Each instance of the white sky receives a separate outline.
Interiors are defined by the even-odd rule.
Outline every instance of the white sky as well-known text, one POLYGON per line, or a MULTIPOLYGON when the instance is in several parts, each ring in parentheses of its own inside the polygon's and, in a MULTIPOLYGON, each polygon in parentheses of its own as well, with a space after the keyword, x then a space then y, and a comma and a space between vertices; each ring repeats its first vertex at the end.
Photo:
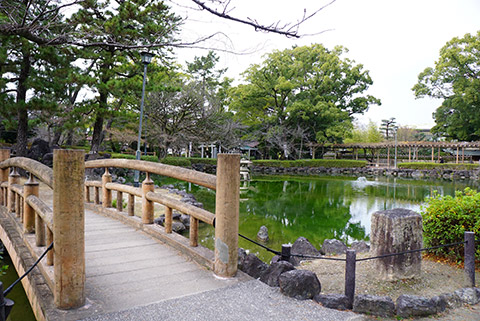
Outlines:
MULTIPOLYGON (((255 32, 252 28, 214 17, 206 12, 196 12, 188 10, 188 20, 183 29, 182 39, 195 39, 200 36, 219 31, 229 36, 218 37, 207 46, 239 52, 254 52, 247 55, 235 55, 222 52, 217 52, 221 59, 219 68, 228 68, 227 76, 240 81, 240 74, 251 64, 261 62, 263 55, 275 49, 281 50, 295 45, 309 45, 313 43, 321 43, 328 48, 341 45, 349 49, 348 57, 363 65, 369 72, 374 83, 367 92, 382 100, 382 106, 372 106, 364 115, 359 117, 360 123, 367 123, 369 119, 379 124, 382 119, 396 117, 398 125, 407 125, 419 128, 429 128, 434 125, 432 114, 439 105, 441 101, 425 98, 416 100, 411 89, 417 81, 418 74, 428 67, 432 67, 439 56, 439 49, 454 37, 462 37, 467 33, 476 33, 480 28, 480 0, 338 0, 300 27, 300 34, 313 34, 329 29, 334 30, 313 36, 307 36, 300 39, 293 39, 278 35, 255 32)), ((285 22, 294 22, 302 16, 304 8, 309 14, 329 1, 323 0, 232 0, 233 8, 231 15, 254 18, 265 23, 280 21, 285 22)), ((205 55, 207 51, 196 49, 177 50, 179 62, 191 61, 193 57, 205 55)), ((184 14, 188 9, 180 8, 177 13, 184 14)), ((181 2, 191 5, 192 1, 182 0, 181 2)))

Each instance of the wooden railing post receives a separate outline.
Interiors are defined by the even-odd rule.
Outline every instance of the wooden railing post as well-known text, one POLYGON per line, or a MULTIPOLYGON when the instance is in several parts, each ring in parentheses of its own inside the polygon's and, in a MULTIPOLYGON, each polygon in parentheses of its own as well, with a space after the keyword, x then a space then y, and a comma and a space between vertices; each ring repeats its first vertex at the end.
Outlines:
POLYGON ((142 183, 142 223, 145 224, 153 224, 154 218, 154 203, 151 201, 147 200, 146 195, 149 192, 154 192, 154 182, 150 179, 150 175, 147 171, 145 180, 142 183))
POLYGON ((102 176, 102 207, 106 208, 111 207, 112 207, 112 191, 106 188, 106 184, 112 182, 112 177, 110 173, 109 172, 108 168, 105 168, 105 172, 102 176))
POLYGON ((122 212, 123 210, 123 193, 121 191, 117 191, 116 206, 116 208, 118 212, 122 212))
POLYGON ((66 309, 82 306, 85 301, 85 248, 84 197, 84 174, 85 170, 84 159, 84 152, 76 150, 58 150, 54 150, 53 169, 53 226, 54 248, 54 276, 55 282, 54 301, 57 308, 66 309))
POLYGON ((238 260, 238 237, 239 215, 239 198, 240 176, 240 154, 219 154, 217 162, 216 202, 215 221, 215 250, 214 273, 219 276, 224 277, 231 277, 236 276, 238 260))
POLYGON ((128 194, 128 199, 127 208, 128 216, 134 216, 135 200, 135 196, 132 194, 128 194))
MULTIPOLYGON (((0 204, 6 206, 7 204, 7 189, 2 187, 0 187, 0 204)), ((0 169, 0 185, 4 182, 8 182, 9 171, 8 173, 8 168, 4 169, 0 169)), ((10 158, 10 150, 6 149, 0 149, 0 162, 1 162, 10 158)))
MULTIPOLYGON (((20 176, 18 173, 16 168, 14 167, 11 172, 8 178, 9 187, 8 189, 8 193, 7 208, 8 212, 14 212, 15 210, 15 206, 16 194, 11 188, 11 186, 15 184, 19 184, 20 180, 20 176)), ((17 217, 18 215, 20 213, 17 213, 17 217)))
POLYGON ((33 208, 26 202, 26 198, 30 195, 39 196, 39 183, 35 181, 32 174, 30 174, 29 179, 25 182, 24 187, 23 193, 24 211, 23 219, 24 233, 34 233, 36 225, 35 212, 33 208))
POLYGON ((165 207, 165 232, 168 233, 172 233, 172 208, 168 207, 165 207))

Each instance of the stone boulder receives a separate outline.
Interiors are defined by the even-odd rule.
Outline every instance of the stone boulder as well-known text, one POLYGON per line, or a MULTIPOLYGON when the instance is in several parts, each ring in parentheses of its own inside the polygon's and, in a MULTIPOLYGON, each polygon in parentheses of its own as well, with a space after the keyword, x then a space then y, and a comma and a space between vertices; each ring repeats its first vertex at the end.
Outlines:
POLYGON ((427 298, 414 295, 400 295, 396 301, 396 311, 398 316, 405 317, 427 316, 441 312, 445 311, 446 305, 446 300, 438 296, 431 298, 427 298))
POLYGON ((356 251, 356 253, 365 253, 370 251, 370 245, 368 245, 368 243, 364 241, 354 241, 351 245, 351 249, 356 251))
POLYGON ((280 261, 276 263, 272 263, 263 273, 260 277, 260 281, 261 281, 272 287, 277 287, 279 286, 279 282, 278 280, 280 275, 285 272, 290 271, 295 269, 295 267, 290 263, 286 261, 280 261))
POLYGON ((292 270, 281 274, 278 279, 281 292, 288 296, 299 300, 303 300, 312 299, 316 295, 320 293, 321 289, 321 285, 315 273, 311 271, 303 270, 292 270))
POLYGON ((458 290, 454 291, 454 294, 459 297, 462 302, 472 305, 476 304, 480 302, 480 289, 476 288, 463 288, 458 290))
POLYGON ((256 256, 255 255, 250 253, 251 254, 246 255, 243 261, 243 265, 241 270, 246 273, 252 277, 256 279, 259 278, 268 267, 268 265, 261 260, 256 256))
POLYGON ((187 228, 191 227, 190 226, 190 215, 186 214, 181 214, 180 218, 180 222, 187 228))
MULTIPOLYGON (((296 254, 308 256, 320 256, 320 252, 304 237, 299 237, 294 243, 291 250, 291 254, 296 254)), ((310 258, 305 258, 293 256, 290 259, 290 264, 291 262, 294 266, 298 266, 301 261, 312 259, 310 258)))
POLYGON ((335 239, 325 239, 322 246, 321 250, 327 255, 337 254, 341 254, 346 253, 347 247, 342 241, 335 239))
POLYGON ((185 231, 186 229, 185 225, 180 222, 175 221, 173 222, 172 223, 172 231, 176 233, 181 233, 185 231))
POLYGON ((261 226, 257 234, 257 239, 261 241, 262 242, 267 242, 269 239, 268 230, 266 226, 261 226))
POLYGON ((348 299, 345 295, 341 294, 318 294, 312 299, 318 303, 327 308, 335 309, 340 310, 347 310, 351 308, 351 306, 348 299))
POLYGON ((238 269, 243 271, 243 267, 245 258, 247 256, 247 252, 243 248, 239 247, 238 250, 238 264, 237 262, 238 269))
POLYGON ((27 153, 27 157, 38 161, 42 161, 45 154, 52 153, 52 149, 50 147, 48 142, 42 139, 38 138, 33 141, 33 142, 30 148, 27 153))
POLYGON ((390 317, 394 316, 395 312, 395 305, 393 301, 390 297, 383 296, 365 295, 358 295, 354 297, 353 308, 353 312, 360 313, 368 314, 385 317, 390 317))

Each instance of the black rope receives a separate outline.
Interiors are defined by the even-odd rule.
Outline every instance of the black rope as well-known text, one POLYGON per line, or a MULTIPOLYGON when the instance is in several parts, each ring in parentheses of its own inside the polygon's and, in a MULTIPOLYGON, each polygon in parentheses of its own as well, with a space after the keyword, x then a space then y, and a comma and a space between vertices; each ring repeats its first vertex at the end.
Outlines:
POLYGON ((239 233, 238 235, 243 238, 263 248, 270 252, 271 252, 277 255, 281 255, 281 252, 271 249, 265 246, 264 245, 257 242, 239 233))
POLYGON ((8 295, 8 293, 12 290, 14 286, 18 283, 34 269, 47 253, 49 251, 53 248, 53 241, 50 245, 44 252, 30 268, 19 278, 6 289, 3 293, 4 296, 8 295))
POLYGON ((339 261, 346 261, 346 259, 340 258, 336 258, 320 256, 313 256, 298 254, 290 254, 290 256, 300 257, 303 258, 320 259, 326 260, 339 261))
POLYGON ((464 241, 460 242, 442 245, 435 246, 427 248, 418 249, 412 250, 396 253, 386 254, 374 257, 370 257, 366 258, 358 259, 355 261, 364 261, 374 259, 384 258, 387 257, 399 255, 413 253, 417 252, 426 251, 443 247, 447 247, 454 246, 467 243, 464 241))

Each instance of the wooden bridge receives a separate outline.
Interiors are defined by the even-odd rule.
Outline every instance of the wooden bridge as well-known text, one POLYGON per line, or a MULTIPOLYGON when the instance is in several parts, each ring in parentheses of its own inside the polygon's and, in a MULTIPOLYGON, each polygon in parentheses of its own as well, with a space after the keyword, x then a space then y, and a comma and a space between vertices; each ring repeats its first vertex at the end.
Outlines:
POLYGON ((182 168, 144 161, 111 159, 84 162, 84 151, 55 150, 53 170, 33 160, 20 157, 10 158, 9 150, 0 150, 0 238, 10 255, 19 275, 23 274, 52 242, 53 248, 33 271, 22 282, 37 320, 77 320, 107 312, 112 312, 230 285, 246 279, 237 270, 239 193, 239 172, 240 156, 233 154, 219 154, 216 176, 182 168), (167 194, 155 192, 151 174, 173 177, 203 186, 216 191, 216 204, 215 213, 184 203, 167 194), (112 177, 108 169, 116 167, 145 172, 147 176, 139 188, 111 182, 112 177), (200 220, 215 227, 215 252, 198 245, 198 228, 200 220), (190 232, 189 239, 172 232, 172 210, 190 215, 190 232), (101 181, 85 181, 85 168, 105 168, 101 181), (165 206, 165 227, 153 224, 155 203, 165 206), (141 199, 141 213, 135 213, 135 198, 141 199), (18 173, 18 168, 28 172, 28 179, 22 178, 18 173), (116 208, 112 207, 114 192, 116 192, 116 208), (126 198, 127 204, 126 212, 122 205, 126 198))

